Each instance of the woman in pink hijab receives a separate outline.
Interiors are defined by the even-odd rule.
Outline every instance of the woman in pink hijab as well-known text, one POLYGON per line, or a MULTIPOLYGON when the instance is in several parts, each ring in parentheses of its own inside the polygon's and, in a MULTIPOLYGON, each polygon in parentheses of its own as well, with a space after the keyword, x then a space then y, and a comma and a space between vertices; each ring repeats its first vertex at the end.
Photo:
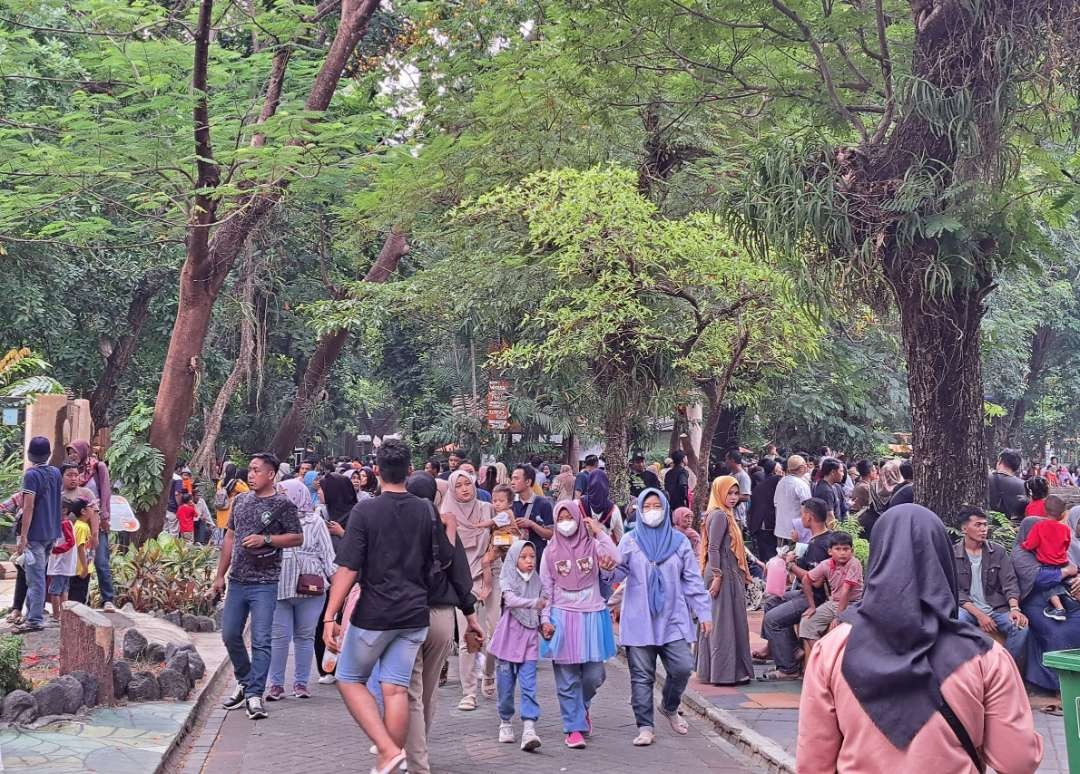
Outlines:
POLYGON ((682 533, 689 541, 694 555, 699 555, 701 536, 692 526, 693 522, 693 511, 687 507, 681 507, 674 510, 672 517, 672 522, 675 529, 682 533))

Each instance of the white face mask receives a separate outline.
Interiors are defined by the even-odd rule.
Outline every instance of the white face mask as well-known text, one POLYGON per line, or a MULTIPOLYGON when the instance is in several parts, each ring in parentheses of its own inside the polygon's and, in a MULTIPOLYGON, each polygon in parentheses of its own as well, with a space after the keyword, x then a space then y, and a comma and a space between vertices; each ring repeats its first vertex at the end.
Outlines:
POLYGON ((556 528, 564 537, 569 537, 575 534, 578 528, 578 523, 574 520, 565 520, 557 523, 556 528))
POLYGON ((657 527, 664 521, 664 511, 661 509, 651 509, 642 511, 642 520, 645 525, 651 527, 657 527))
POLYGON ((530 580, 533 575, 533 571, 524 572, 517 568, 518 575, 526 582, 530 580))

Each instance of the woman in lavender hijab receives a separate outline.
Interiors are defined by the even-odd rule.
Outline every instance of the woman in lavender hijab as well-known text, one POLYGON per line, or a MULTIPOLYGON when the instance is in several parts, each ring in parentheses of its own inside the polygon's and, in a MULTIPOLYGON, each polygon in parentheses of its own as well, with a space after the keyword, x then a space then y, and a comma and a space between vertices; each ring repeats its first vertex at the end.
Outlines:
POLYGON ((658 657, 667 672, 660 709, 676 734, 687 734, 687 723, 677 712, 695 663, 690 644, 698 638, 691 616, 691 611, 708 634, 712 624, 711 601, 703 582, 699 564, 687 538, 672 525, 668 500, 660 490, 649 488, 639 493, 637 526, 619 544, 620 562, 610 576, 613 582, 625 582, 619 641, 626 649, 631 676, 631 702, 638 730, 634 746, 648 746, 655 740, 653 691, 658 657))

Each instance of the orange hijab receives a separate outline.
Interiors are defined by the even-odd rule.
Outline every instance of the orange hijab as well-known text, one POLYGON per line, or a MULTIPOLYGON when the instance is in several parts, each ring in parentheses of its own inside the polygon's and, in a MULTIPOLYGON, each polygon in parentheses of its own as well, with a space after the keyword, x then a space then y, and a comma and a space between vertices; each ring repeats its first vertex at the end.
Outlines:
MULTIPOLYGON (((719 476, 712 482, 706 514, 720 509, 727 517, 730 540, 730 547, 745 578, 750 578, 748 567, 744 541, 741 529, 735 517, 734 511, 726 506, 726 498, 731 488, 738 485, 737 479, 732 476, 719 476)), ((709 545, 708 520, 707 516, 702 525, 701 536, 701 554, 700 558, 703 575, 707 566, 709 545)))

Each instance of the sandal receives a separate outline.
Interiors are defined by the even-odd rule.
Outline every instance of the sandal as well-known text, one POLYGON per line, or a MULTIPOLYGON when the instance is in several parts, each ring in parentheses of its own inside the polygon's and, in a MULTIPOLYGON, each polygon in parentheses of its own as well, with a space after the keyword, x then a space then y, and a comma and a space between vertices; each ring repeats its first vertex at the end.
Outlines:
POLYGON ((757 680, 766 682, 775 681, 796 681, 801 679, 800 673, 788 673, 778 669, 774 669, 764 672, 757 680))
POLYGON ((369 774, 390 774, 395 771, 402 762, 406 760, 407 755, 405 750, 401 750, 388 764, 387 766, 381 769, 372 768, 369 774))
POLYGON ((1053 703, 1039 709, 1044 713, 1059 717, 1063 717, 1063 709, 1061 703, 1053 703))
POLYGON ((457 707, 458 711, 473 711, 477 709, 477 701, 475 696, 469 695, 465 695, 460 701, 457 707))
POLYGON ((687 721, 681 715, 678 710, 671 713, 661 710, 661 714, 667 718, 674 732, 681 735, 686 735, 689 729, 687 721))

